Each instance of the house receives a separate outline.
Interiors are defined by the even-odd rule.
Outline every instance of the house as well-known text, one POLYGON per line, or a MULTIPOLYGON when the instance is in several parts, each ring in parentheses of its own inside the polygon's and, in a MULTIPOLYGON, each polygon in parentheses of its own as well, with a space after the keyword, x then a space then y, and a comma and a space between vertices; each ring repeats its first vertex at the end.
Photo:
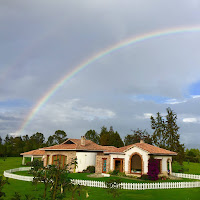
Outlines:
MULTIPOLYGON (((112 146, 102 146, 95 143, 89 140, 86 140, 84 136, 82 136, 81 139, 69 139, 61 144, 43 148, 42 149, 30 151, 31 152, 22 153, 24 162, 24 157, 31 156, 32 160, 36 157, 41 157, 43 161, 45 166, 52 164, 57 164, 58 158, 60 161, 60 165, 63 166, 66 164, 70 164, 73 159, 77 158, 78 165, 75 170, 77 172, 81 172, 89 166, 95 166, 96 173, 108 173, 109 171, 118 170, 127 174, 133 174, 138 175, 147 174, 148 170, 148 160, 152 157, 159 161, 159 168, 160 174, 166 175, 172 171, 171 162, 172 164, 172 156, 178 155, 177 153, 164 149, 145 143, 142 140, 138 143, 133 144, 119 148, 112 146)), ((71 166, 71 170, 72 170, 74 166, 71 166)))

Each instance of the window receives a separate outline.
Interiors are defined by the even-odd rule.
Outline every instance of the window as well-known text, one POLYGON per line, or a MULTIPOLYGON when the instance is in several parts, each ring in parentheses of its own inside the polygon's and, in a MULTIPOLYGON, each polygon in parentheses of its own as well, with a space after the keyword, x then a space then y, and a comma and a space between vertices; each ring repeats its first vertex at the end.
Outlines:
POLYGON ((66 162, 66 156, 62 155, 53 155, 52 160, 52 164, 54 165, 58 165, 59 163, 59 167, 63 168, 65 166, 66 162))
POLYGON ((102 159, 103 163, 102 161, 103 164, 102 169, 102 173, 106 173, 106 168, 107 158, 104 158, 102 159))

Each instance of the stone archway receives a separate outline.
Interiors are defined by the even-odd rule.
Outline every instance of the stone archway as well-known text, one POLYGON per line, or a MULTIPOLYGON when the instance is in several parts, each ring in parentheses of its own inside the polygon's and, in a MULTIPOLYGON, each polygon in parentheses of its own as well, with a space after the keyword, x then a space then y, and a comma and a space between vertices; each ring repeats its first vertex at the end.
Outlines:
POLYGON ((130 157, 130 162, 129 160, 130 166, 130 173, 139 174, 143 174, 143 160, 142 155, 141 155, 138 153, 133 153, 130 157))

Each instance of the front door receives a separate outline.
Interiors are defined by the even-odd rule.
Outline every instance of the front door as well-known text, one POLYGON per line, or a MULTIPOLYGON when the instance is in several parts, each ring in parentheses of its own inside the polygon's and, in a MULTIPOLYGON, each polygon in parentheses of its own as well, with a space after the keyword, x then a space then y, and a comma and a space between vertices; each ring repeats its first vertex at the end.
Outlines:
POLYGON ((123 172, 123 159, 116 158, 115 160, 114 158, 114 168, 116 171, 123 172))

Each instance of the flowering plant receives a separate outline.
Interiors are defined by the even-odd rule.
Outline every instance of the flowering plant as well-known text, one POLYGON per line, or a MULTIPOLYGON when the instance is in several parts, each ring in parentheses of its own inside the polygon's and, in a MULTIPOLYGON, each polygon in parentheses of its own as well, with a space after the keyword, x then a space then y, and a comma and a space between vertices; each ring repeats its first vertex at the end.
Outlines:
POLYGON ((149 179, 149 180, 153 180, 154 181, 158 180, 159 168, 159 161, 157 160, 158 159, 150 158, 148 162, 148 174, 147 172, 149 179))

